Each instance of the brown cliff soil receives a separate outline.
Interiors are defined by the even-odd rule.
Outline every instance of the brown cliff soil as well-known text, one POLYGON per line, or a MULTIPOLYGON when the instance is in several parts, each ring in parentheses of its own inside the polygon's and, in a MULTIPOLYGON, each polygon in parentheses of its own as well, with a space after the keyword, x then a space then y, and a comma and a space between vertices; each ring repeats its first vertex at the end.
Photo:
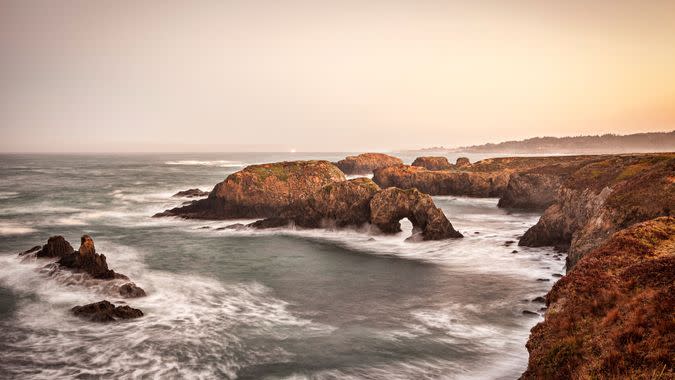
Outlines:
POLYGON ((349 175, 368 174, 372 173, 376 169, 391 166, 402 165, 403 163, 399 158, 380 153, 365 153, 355 156, 349 156, 344 159, 337 162, 336 165, 342 172, 349 175))
POLYGON ((527 346, 530 353, 528 368, 522 379, 670 379, 674 378, 675 320, 672 315, 675 308, 675 217, 662 217, 634 225, 615 234, 598 248, 582 257, 573 269, 556 283, 546 298, 548 308, 544 321, 533 328, 527 346))
POLYGON ((322 187, 331 183, 345 180, 344 174, 335 166, 327 161, 290 161, 249 166, 242 170, 228 176, 226 180, 216 185, 207 198, 195 201, 188 205, 168 210, 154 216, 178 216, 186 218, 203 219, 226 219, 271 217, 277 215, 291 204, 303 199, 322 187))

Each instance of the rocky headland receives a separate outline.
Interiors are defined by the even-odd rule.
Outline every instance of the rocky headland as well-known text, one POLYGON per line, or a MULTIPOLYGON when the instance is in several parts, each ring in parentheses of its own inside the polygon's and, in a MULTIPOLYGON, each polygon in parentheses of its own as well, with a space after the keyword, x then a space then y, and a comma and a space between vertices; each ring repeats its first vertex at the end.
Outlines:
POLYGON ((582 257, 570 272, 556 283, 546 297, 547 310, 544 321, 533 328, 527 345, 530 355, 528 367, 522 379, 669 379, 674 377, 673 356, 675 349, 675 320, 672 315, 675 308, 675 217, 662 217, 633 225, 616 233, 598 247, 582 257))
POLYGON ((371 174, 376 169, 392 166, 401 165, 403 164, 402 160, 396 157, 380 153, 365 153, 355 156, 349 156, 342 160, 341 160, 334 164, 343 172, 348 175, 364 175, 371 174))
POLYGON ((336 167, 326 161, 295 161, 250 166, 227 177, 225 181, 217 185, 207 199, 195 201, 188 205, 163 212, 154 216, 177 216, 185 218, 212 219, 264 218, 248 226, 255 228, 268 228, 285 226, 291 224, 304 228, 347 227, 359 227, 369 223, 385 233, 400 232, 400 219, 408 218, 412 223, 419 238, 423 240, 433 240, 462 237, 460 233, 456 231, 440 209, 435 206, 430 196, 415 189, 383 189, 368 178, 345 179, 344 174, 336 167))

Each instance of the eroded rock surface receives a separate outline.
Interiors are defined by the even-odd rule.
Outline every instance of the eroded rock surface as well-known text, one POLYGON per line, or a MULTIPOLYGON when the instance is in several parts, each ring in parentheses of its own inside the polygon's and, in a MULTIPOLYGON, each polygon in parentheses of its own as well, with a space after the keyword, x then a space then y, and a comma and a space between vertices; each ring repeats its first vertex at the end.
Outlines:
POLYGON ((192 188, 194 189, 183 190, 185 191, 180 191, 173 195, 173 197, 192 198, 198 198, 205 197, 209 195, 209 192, 205 191, 203 191, 197 188, 192 188))
POLYGON ((449 162, 447 158, 442 156, 425 156, 421 157, 417 157, 410 166, 422 167, 428 170, 433 170, 431 171, 440 170, 447 170, 453 168, 453 165, 449 162))
POLYGON ((197 200, 188 205, 168 210, 154 216, 178 216, 186 218, 209 219, 263 218, 276 216, 291 204, 301 200, 327 184, 346 180, 344 173, 328 161, 290 161, 249 166, 242 170, 228 176, 225 181, 217 184, 206 199, 197 200))
POLYGON ((370 221, 382 231, 386 233, 401 232, 400 220, 407 217, 412 223, 414 228, 420 232, 424 240, 437 240, 451 238, 459 238, 463 236, 454 229, 452 225, 441 210, 435 206, 430 196, 415 189, 404 190, 396 188, 388 188, 375 194, 370 202, 370 208, 371 212, 370 221))
POLYGON ((105 255, 96 253, 93 239, 88 235, 81 236, 81 245, 78 251, 62 255, 58 262, 60 266, 68 268, 75 271, 87 273, 96 279, 103 279, 126 278, 126 276, 119 274, 108 268, 105 255))
POLYGON ((340 170, 349 175, 366 174, 370 174, 376 169, 391 166, 401 165, 404 163, 399 158, 380 153, 365 153, 354 156, 349 156, 344 159, 337 162, 336 165, 340 170))
POLYGON ((130 319, 142 317, 143 315, 142 311, 128 306, 116 306, 108 301, 104 300, 99 302, 89 304, 81 306, 76 306, 71 309, 73 314, 81 318, 94 322, 113 322, 119 319, 130 319))
POLYGON ((520 240, 519 245, 526 246, 569 246, 568 257, 568 271, 586 253, 602 244, 615 232, 636 223, 661 216, 668 216, 675 208, 675 153, 657 154, 604 156, 580 167, 564 181, 556 196, 553 204, 547 208, 537 224, 529 229, 520 240))

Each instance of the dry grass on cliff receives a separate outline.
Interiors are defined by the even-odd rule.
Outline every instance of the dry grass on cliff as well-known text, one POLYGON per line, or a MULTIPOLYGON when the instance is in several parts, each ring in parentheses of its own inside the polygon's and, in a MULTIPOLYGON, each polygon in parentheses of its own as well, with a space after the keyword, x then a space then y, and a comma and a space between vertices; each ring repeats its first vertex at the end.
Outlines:
POLYGON ((533 328, 528 345, 530 352, 529 368, 522 378, 529 379, 670 379, 675 375, 673 365, 675 358, 675 248, 675 217, 662 217, 633 226, 614 235, 606 244, 585 256, 570 273, 559 281, 547 296, 549 307, 545 321, 533 328))

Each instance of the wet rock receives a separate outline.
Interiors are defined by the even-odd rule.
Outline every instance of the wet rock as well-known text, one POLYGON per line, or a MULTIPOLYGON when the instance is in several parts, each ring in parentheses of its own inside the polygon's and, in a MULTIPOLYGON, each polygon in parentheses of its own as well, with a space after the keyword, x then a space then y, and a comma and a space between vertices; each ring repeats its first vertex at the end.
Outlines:
POLYGON ((29 255, 36 252, 41 250, 42 247, 40 246, 34 246, 34 247, 28 250, 19 253, 19 256, 22 256, 29 255))
POLYGON ((285 218, 276 217, 274 218, 269 218, 261 220, 248 224, 246 227, 249 227, 259 229, 263 229, 276 228, 285 227, 289 226, 292 222, 292 220, 285 218))
POLYGON ((252 165, 230 175, 222 182, 217 184, 206 199, 197 200, 188 205, 172 209, 155 215, 155 217, 168 216, 176 216, 195 219, 213 219, 263 218, 277 216, 292 204, 305 198, 324 186, 328 184, 345 180, 344 173, 328 161, 289 161, 256 165, 252 165))
POLYGON ((36 253, 36 257, 43 258, 60 258, 68 254, 72 254, 74 251, 73 247, 70 244, 63 236, 53 236, 48 239, 47 244, 43 245, 41 250, 36 253))
POLYGON ((59 265, 79 272, 85 272, 97 279, 103 279, 126 278, 126 276, 117 274, 112 270, 108 269, 105 255, 96 253, 93 239, 88 235, 81 236, 81 245, 78 251, 63 255, 58 262, 59 265))
POLYGON ((518 250, 514 250, 510 252, 513 254, 518 253, 518 250))
POLYGON ((185 191, 180 191, 173 195, 172 197, 194 198, 201 197, 205 197, 209 195, 209 192, 205 191, 203 191, 197 188, 192 188, 194 189, 183 190, 185 191))
POLYGON ((535 281, 542 282, 546 282, 550 281, 549 279, 539 278, 535 281))
POLYGON ((71 309, 73 314, 81 318, 94 322, 113 322, 119 319, 129 319, 141 317, 143 314, 141 310, 132 308, 128 306, 116 306, 106 300, 81 306, 76 306, 71 309))
POLYGON ((507 247, 515 243, 515 241, 508 240, 510 241, 505 241, 504 244, 504 246, 508 246, 507 247))
POLYGON ((530 316, 538 316, 539 314, 535 312, 527 310, 523 310, 522 313, 523 315, 530 316))
POLYGON ((551 275, 556 278, 560 278, 564 275, 561 274, 555 273, 551 275))
POLYGON ((537 297, 533 299, 532 298, 532 302, 543 303, 547 302, 546 301, 545 297, 539 296, 537 297))
POLYGON ((350 175, 363 174, 370 174, 376 169, 382 168, 390 166, 402 165, 403 163, 399 158, 384 154, 378 153, 365 153, 355 156, 349 156, 344 159, 337 162, 336 166, 346 174, 350 175))
POLYGON ((234 223, 236 224, 231 224, 223 227, 219 227, 215 229, 218 230, 235 230, 240 231, 238 230, 243 230, 247 229, 247 226, 241 223, 234 223))
POLYGON ((422 167, 429 170, 448 170, 453 168, 446 157, 438 156, 440 157, 428 156, 424 157, 417 157, 410 166, 422 167))
POLYGON ((404 190, 396 188, 388 188, 377 193, 370 202, 371 216, 370 214, 371 223, 379 228, 382 232, 389 233, 401 232, 400 219, 407 218, 413 223, 413 228, 421 232, 424 240, 437 240, 449 238, 459 238, 463 235, 455 230, 441 210, 435 206, 431 197, 415 189, 404 190))
POLYGON ((147 296, 144 290, 135 284, 130 282, 122 285, 119 289, 120 295, 125 298, 134 298, 147 296))

